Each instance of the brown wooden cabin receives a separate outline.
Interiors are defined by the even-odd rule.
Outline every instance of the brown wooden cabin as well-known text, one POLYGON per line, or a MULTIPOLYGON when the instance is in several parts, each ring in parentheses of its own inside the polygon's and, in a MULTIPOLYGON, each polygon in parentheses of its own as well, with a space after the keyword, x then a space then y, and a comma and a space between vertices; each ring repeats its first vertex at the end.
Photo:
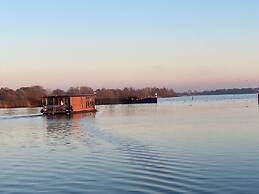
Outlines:
POLYGON ((47 96, 42 99, 43 109, 40 111, 44 114, 69 114, 81 112, 95 112, 96 110, 95 101, 95 97, 94 93, 89 95, 69 95, 51 96, 47 96))

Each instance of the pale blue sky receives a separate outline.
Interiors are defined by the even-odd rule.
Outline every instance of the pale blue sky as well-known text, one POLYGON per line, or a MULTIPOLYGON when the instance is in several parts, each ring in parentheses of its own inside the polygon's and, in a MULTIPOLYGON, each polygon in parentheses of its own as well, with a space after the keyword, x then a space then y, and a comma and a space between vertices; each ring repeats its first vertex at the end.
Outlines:
POLYGON ((170 87, 180 91, 191 89, 202 89, 230 87, 252 87, 259 86, 259 37, 259 1, 253 0, 163 0, 130 0, 126 1, 112 0, 73 0, 68 1, 62 0, 27 1, 1 0, 0 8, 0 87, 9 87, 14 88, 22 86, 39 84, 47 88, 66 88, 72 85, 88 85, 92 87, 122 87, 126 86, 141 87, 149 86, 170 87))

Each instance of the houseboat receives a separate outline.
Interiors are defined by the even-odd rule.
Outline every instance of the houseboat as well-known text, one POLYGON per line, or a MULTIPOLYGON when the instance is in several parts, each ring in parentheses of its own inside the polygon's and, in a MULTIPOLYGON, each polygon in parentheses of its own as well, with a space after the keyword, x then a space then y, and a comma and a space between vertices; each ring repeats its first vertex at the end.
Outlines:
POLYGON ((43 108, 41 112, 46 115, 53 114, 51 115, 58 114, 65 114, 69 115, 73 113, 86 112, 96 112, 95 99, 95 94, 92 94, 88 95, 65 95, 51 96, 47 96, 42 99, 43 108))

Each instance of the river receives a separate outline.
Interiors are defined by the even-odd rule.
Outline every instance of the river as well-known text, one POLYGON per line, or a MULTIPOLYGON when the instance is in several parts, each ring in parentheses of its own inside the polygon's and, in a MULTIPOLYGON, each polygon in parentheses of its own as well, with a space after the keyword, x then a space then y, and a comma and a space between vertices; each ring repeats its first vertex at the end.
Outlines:
POLYGON ((0 109, 0 194, 24 194, 49 193, 56 194, 111 193, 233 193, 258 193, 259 187, 259 111, 256 95, 223 95, 221 96, 197 96, 159 99, 157 104, 116 105, 98 106, 98 112, 94 114, 75 114, 70 117, 64 116, 48 117, 39 115, 40 108, 0 109))

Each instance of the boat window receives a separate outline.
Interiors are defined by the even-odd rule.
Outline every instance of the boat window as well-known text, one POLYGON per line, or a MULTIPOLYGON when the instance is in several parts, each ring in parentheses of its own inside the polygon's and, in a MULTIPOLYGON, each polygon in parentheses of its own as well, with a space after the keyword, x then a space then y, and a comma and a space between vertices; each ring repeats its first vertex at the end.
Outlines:
POLYGON ((70 104, 70 98, 65 98, 65 102, 66 106, 69 106, 70 104))
POLYGON ((53 99, 52 98, 48 98, 47 101, 47 105, 53 105, 53 99))

